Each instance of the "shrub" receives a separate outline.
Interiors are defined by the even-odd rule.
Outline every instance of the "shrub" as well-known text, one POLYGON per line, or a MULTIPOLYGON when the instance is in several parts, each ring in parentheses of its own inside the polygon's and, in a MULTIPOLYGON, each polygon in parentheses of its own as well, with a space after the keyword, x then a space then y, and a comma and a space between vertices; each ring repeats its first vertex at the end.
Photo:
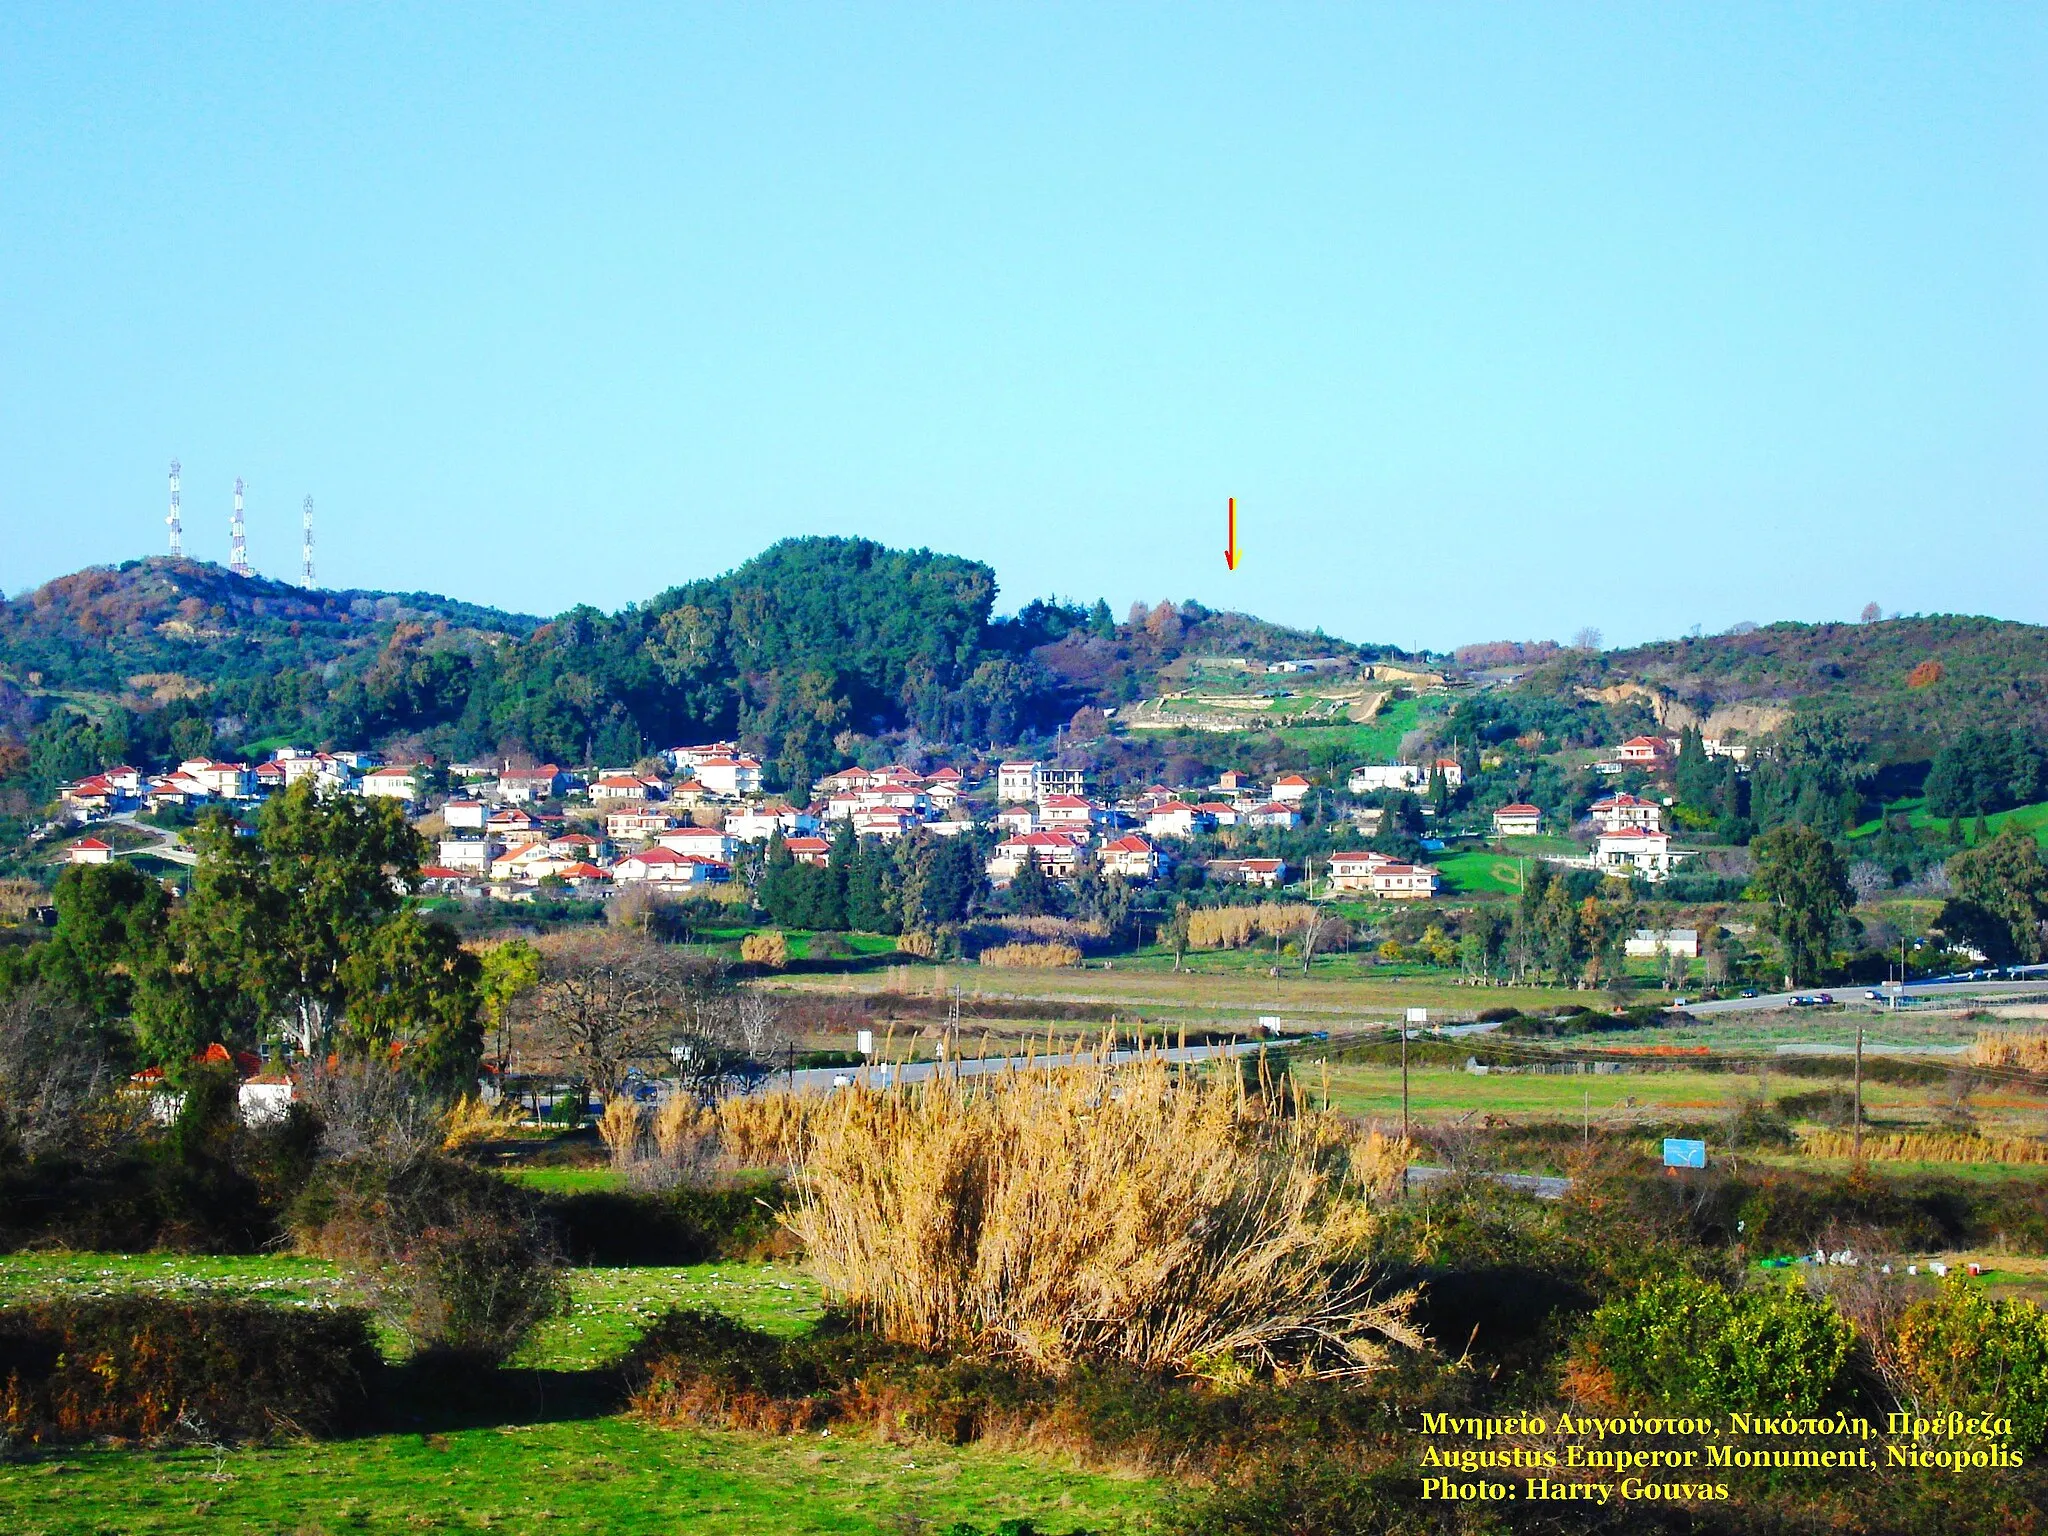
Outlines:
POLYGON ((475 1094, 459 1099, 443 1116, 442 1149, 452 1151, 506 1139, 516 1133, 524 1121, 524 1110, 515 1100, 502 1098, 496 1103, 487 1105, 475 1094))
POLYGON ((740 955, 743 962, 772 970, 785 970, 790 962, 790 951, 786 936, 778 929, 747 934, 741 941, 740 955))
POLYGON ((1991 1299, 1953 1275, 1931 1296, 1914 1303, 1901 1316, 1893 1336, 1892 1351, 1907 1395, 1929 1406, 2010 1418, 2013 1425, 2010 1450, 2027 1457, 2048 1443, 2048 1317, 2037 1304, 2021 1298, 1991 1299))
POLYGON ((552 1196, 543 1201, 540 1209, 567 1256, 575 1263, 614 1266, 653 1264, 671 1265, 786 1257, 792 1243, 777 1221, 788 1194, 780 1180, 758 1180, 723 1188, 681 1186, 657 1192, 590 1191, 552 1196))
MULTIPOLYGON (((1861 1156, 1872 1161, 1891 1161, 2031 1165, 2048 1163, 2048 1142, 2018 1137, 1989 1137, 1972 1133, 1937 1133, 1915 1132, 1875 1134, 1866 1130, 1861 1139, 1861 1156)), ((1803 1131, 1800 1136, 1802 1150, 1811 1157, 1846 1158, 1856 1154, 1857 1144, 1853 1132, 1837 1130, 1803 1131)))
POLYGON ((1830 1301, 1797 1286, 1772 1285, 1732 1292, 1697 1276, 1679 1272, 1608 1300, 1592 1316, 1588 1331, 1599 1363, 1629 1398, 1726 1411, 1813 1412, 1831 1387, 1847 1355, 1851 1330, 1830 1301))
POLYGON ((1195 1373, 1263 1366, 1364 1370, 1384 1363, 1383 1340, 1420 1344, 1405 1320, 1413 1297, 1381 1295, 1367 1258, 1376 1223, 1358 1174, 1381 1180, 1385 1153, 1359 1150, 1347 1121, 1300 1110, 1282 1117, 1230 1072, 1195 1080, 1155 1058, 1117 1069, 1101 1064, 975 1080, 936 1078, 899 1091, 844 1090, 807 1109, 791 1226, 825 1288, 885 1337, 920 1348, 1010 1357, 1055 1373, 1089 1360, 1195 1373))
POLYGON ((1079 947, 1064 943, 1010 943, 983 949, 978 958, 982 966, 1021 969, 1040 969, 1069 968, 1080 965, 1083 957, 1079 947))
POLYGON ((0 1311, 0 1427, 11 1438, 40 1442, 86 1440, 106 1436, 152 1439, 177 1433, 229 1439, 335 1434, 357 1427, 366 1417, 372 1383, 380 1364, 366 1314, 357 1309, 317 1310, 244 1302, 180 1302, 157 1298, 128 1298, 57 1302, 0 1311))
POLYGON ((311 1180, 292 1211, 291 1226, 301 1250, 357 1266, 380 1314, 410 1340, 417 1354, 495 1365, 509 1356, 536 1325, 561 1309, 566 1294, 554 1239, 522 1192, 491 1173, 435 1156, 394 1164, 364 1158, 326 1166, 311 1180))

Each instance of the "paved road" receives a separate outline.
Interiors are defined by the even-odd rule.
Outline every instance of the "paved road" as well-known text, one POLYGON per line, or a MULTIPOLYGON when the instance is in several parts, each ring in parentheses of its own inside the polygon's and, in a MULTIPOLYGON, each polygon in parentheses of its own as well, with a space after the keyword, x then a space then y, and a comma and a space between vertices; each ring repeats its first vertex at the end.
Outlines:
MULTIPOLYGON (((824 1092, 864 1081, 876 1086, 925 1081, 944 1069, 965 1078, 1000 1073, 1006 1070, 1066 1066, 1096 1058, 1094 1052, 964 1059, 951 1063, 916 1062, 889 1067, 800 1069, 793 1074, 776 1073, 764 1082, 764 1090, 792 1088, 798 1092, 824 1092)), ((1262 1042, 1240 1042, 1228 1045, 1191 1046, 1150 1051, 1141 1054, 1174 1063, 1197 1062, 1228 1056, 1255 1055, 1262 1047, 1262 1042)), ((1141 1053, 1131 1050, 1114 1051, 1111 1061, 1120 1064, 1138 1059, 1141 1053)))
MULTIPOLYGON (((1473 1172, 1469 1176, 1482 1177, 1512 1189, 1546 1199, 1562 1199, 1569 1189, 1571 1181, 1564 1177, 1494 1172, 1473 1172)), ((1426 1165, 1410 1165, 1407 1171, 1409 1187, 1413 1187, 1460 1175, 1460 1171, 1445 1167, 1426 1165)))
MULTIPOLYGON (((1997 999, 2034 998, 2048 999, 2048 980, 1909 983, 1902 994, 1907 1001, 1930 1002, 1977 997, 1997 999)), ((1730 998, 1689 1004, 1685 1011, 1697 1015, 1754 1011, 1789 1008, 1794 994, 1781 992, 1750 998, 1730 998)), ((1828 989, 1838 1002, 1866 1002, 1863 986, 1828 989)))
POLYGON ((197 852, 186 845, 177 833, 137 821, 135 812, 123 812, 110 816, 109 820, 122 823, 158 839, 157 846, 135 850, 179 865, 192 866, 197 864, 197 852))

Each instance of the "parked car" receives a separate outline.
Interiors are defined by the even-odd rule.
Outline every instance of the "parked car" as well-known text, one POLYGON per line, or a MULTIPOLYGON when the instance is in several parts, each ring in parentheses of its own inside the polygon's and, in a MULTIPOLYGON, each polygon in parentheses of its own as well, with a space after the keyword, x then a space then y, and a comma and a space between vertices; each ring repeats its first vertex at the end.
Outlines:
POLYGON ((1759 995, 1758 989, 1753 988, 1748 988, 1741 991, 1740 996, 1745 999, 1756 999, 1759 995))

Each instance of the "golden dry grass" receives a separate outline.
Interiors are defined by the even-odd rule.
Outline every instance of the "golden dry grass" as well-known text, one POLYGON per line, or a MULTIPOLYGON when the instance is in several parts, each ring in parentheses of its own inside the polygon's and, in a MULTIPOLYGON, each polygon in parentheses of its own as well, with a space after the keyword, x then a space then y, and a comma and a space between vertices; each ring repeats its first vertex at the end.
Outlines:
MULTIPOLYGON (((885 1091, 854 1087, 788 1112, 781 1135, 795 1150, 797 1202, 786 1219, 825 1290, 885 1336, 922 1347, 1013 1358, 1052 1372, 1092 1359, 1225 1377, 1262 1367, 1285 1371, 1361 1371, 1383 1362, 1386 1342, 1421 1343, 1408 1321, 1412 1294, 1385 1294, 1368 1264, 1377 1200, 1396 1182, 1406 1153, 1381 1137, 1360 1138, 1347 1121, 1246 1089, 1236 1072, 1197 1077, 1154 1058, 1113 1069, 1100 1057, 1088 1065, 972 1079, 941 1077, 885 1091)), ((765 1120, 771 1095, 746 1113, 765 1120)))
MULTIPOLYGON (((1866 1130, 1861 1141, 1861 1156, 1870 1161, 1975 1164, 2048 1164, 2048 1142, 2012 1137, 1992 1137, 1963 1133, 1914 1132, 1874 1134, 1866 1130)), ((1801 1130, 1801 1149, 1813 1157, 1846 1158, 1856 1155, 1856 1140, 1850 1131, 1801 1130)))
POLYGON ((2001 1029, 1979 1031, 1968 1056, 1972 1065, 2048 1073, 2048 1029, 2001 1029))
POLYGON ((479 1097, 472 1095, 460 1099, 446 1114, 443 1121, 443 1147, 452 1150, 507 1138, 515 1133, 524 1120, 524 1110, 516 1101, 502 1100, 495 1105, 485 1105, 479 1097))
POLYGON ((615 1094, 606 1104, 597 1122, 597 1131, 616 1162, 630 1162, 641 1154, 642 1144, 648 1133, 648 1118, 639 1105, 624 1094, 615 1094))
POLYGON ((1081 950, 1073 944, 1061 942, 1041 943, 1011 943, 994 946, 981 951, 978 959, 981 966, 1012 969, 1059 969, 1079 966, 1083 958, 1081 950))
POLYGON ((1270 903, 1199 910, 1190 913, 1189 944, 1198 949, 1242 948, 1257 938, 1286 937, 1306 929, 1318 916, 1316 909, 1305 903, 1270 903))
POLYGON ((741 941, 740 956, 743 962, 777 970, 785 969, 789 965, 790 953, 786 936, 778 930, 769 930, 746 935, 741 941))

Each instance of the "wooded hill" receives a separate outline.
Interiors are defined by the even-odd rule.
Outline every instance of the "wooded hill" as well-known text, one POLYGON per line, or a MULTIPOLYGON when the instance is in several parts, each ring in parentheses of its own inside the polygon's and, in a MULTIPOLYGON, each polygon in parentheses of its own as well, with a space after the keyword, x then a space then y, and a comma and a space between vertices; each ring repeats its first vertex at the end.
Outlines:
POLYGON ((261 739, 434 750, 453 756, 519 751, 558 761, 622 763, 674 741, 738 735, 793 789, 840 762, 851 739, 911 731, 927 744, 1008 745, 1050 732, 1080 709, 1146 696, 1162 669, 1188 653, 1266 660, 1308 654, 1371 657, 1393 654, 1186 603, 1136 608, 1119 624, 1104 604, 1030 601, 1014 617, 995 618, 996 576, 990 567, 961 557, 838 537, 785 540, 726 574, 689 582, 612 615, 581 606, 547 622, 421 594, 311 591, 197 562, 153 559, 66 576, 0 608, 0 731, 24 736, 66 702, 116 716, 103 743, 48 755, 48 775, 68 770, 73 758, 127 745, 140 756, 211 731, 220 751, 261 739))
POLYGON ((2048 736, 2048 628, 1981 617, 1938 615, 1849 624, 1776 623, 1744 633, 1666 641, 1610 652, 1567 651, 1535 668, 1518 685, 1525 690, 1562 697, 1644 698, 1668 728, 1704 722, 1710 735, 1733 724, 1753 736, 1792 715, 1832 715, 1880 761, 1928 759, 1960 730, 2020 728, 2048 736))

